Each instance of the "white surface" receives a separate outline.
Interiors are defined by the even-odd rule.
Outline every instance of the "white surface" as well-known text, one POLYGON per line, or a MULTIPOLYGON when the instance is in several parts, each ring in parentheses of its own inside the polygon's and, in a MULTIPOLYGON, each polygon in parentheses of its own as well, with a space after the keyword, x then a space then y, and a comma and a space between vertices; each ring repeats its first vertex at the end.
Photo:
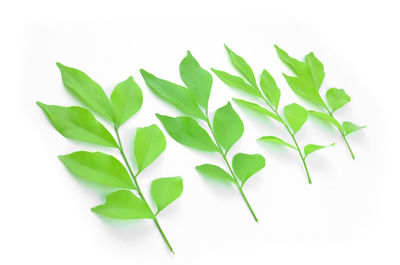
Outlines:
MULTIPOLYGON (((1 124, 1 175, 0 264, 295 264, 399 264, 400 233, 398 151, 399 91, 398 80, 399 42, 398 27, 400 22, 395 1, 308 1, 111 1, 64 1, 2 1, 1 6, 1 124), (108 223, 88 210, 103 201, 103 196, 77 182, 58 161, 57 155, 79 150, 97 150, 92 146, 78 144, 64 138, 53 129, 35 104, 36 99, 50 104, 71 105, 77 103, 63 88, 55 61, 81 69, 102 85, 109 95, 115 84, 132 75, 141 86, 144 94, 143 109, 123 127, 121 133, 127 149, 136 127, 157 123, 154 112, 175 115, 179 113, 154 96, 144 84, 137 69, 142 68, 173 81, 179 82, 178 65, 188 48, 205 68, 231 69, 222 44, 226 43, 250 62, 257 75, 266 67, 274 76, 283 92, 282 103, 301 102, 290 90, 280 74, 286 70, 276 55, 272 44, 277 44, 299 58, 312 50, 324 63, 327 75, 322 90, 334 86, 346 89, 353 101, 337 114, 340 119, 368 125, 367 129, 348 138, 358 159, 352 161, 342 141, 333 129, 326 129, 310 121, 298 136, 300 143, 337 143, 336 147, 315 153, 310 157, 309 165, 314 185, 308 185, 297 155, 259 145, 253 140, 262 135, 287 136, 281 128, 272 122, 264 123, 235 106, 245 123, 245 135, 231 152, 263 153, 267 160, 267 167, 246 184, 245 192, 260 220, 259 225, 254 222, 236 190, 213 186, 195 173, 194 166, 204 162, 215 162, 219 157, 191 150, 176 143, 168 135, 166 152, 138 179, 147 193, 151 179, 179 175, 183 177, 185 189, 182 197, 158 217, 176 252, 176 256, 171 256, 151 221, 108 223)), ((240 96, 215 78, 209 108, 214 111, 233 96, 240 96)))

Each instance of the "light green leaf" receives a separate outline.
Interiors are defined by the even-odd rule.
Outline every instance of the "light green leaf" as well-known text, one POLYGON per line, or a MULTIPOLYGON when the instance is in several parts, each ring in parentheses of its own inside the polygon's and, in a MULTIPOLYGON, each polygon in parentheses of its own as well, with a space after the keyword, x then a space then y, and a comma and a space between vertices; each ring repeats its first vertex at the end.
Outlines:
POLYGON ((166 146, 166 141, 165 137, 162 132, 157 125, 152 125, 147 127, 141 128, 137 128, 134 147, 134 154, 138 167, 139 172, 143 171, 150 164, 165 150, 166 146))
POLYGON ((268 142, 269 142, 286 146, 295 150, 297 150, 296 147, 277 137, 273 136, 264 136, 262 137, 256 140, 258 140, 268 142))
POLYGON ((105 185, 116 188, 136 189, 128 173, 125 168, 121 163, 121 162, 112 156, 99 152, 93 152, 79 151, 66 155, 59 156, 60 161, 67 167, 70 172, 79 178, 88 181, 105 185))
POLYGON ((354 132, 364 128, 366 128, 366 126, 360 126, 350 122, 346 121, 345 120, 342 124, 345 132, 345 135, 347 135, 354 132))
POLYGON ((307 81, 307 80, 296 77, 288 76, 284 74, 283 74, 286 80, 290 87, 293 91, 295 93, 299 96, 321 107, 325 107, 325 105, 321 97, 318 92, 314 87, 314 86, 313 82, 307 81))
POLYGON ((174 201, 182 194, 183 190, 183 181, 181 177, 171 177, 167 178, 160 178, 153 181, 151 185, 151 195, 157 206, 157 214, 174 201))
POLYGON ((141 199, 136 196, 131 192, 126 190, 122 190, 111 193, 107 196, 105 204, 97 206, 91 209, 94 212, 102 215, 108 217, 116 219, 153 219, 154 215, 148 205, 141 199))
POLYGON ((315 87, 318 91, 319 89, 320 88, 325 76, 324 67, 322 63, 317 59, 313 52, 310 53, 305 56, 305 60, 309 67, 315 86, 315 87))
POLYGON ((238 115, 232 107, 230 101, 226 105, 218 109, 215 113, 213 121, 213 127, 215 134, 216 139, 224 149, 227 153, 231 147, 238 141, 243 134, 244 128, 242 121, 238 115))
POLYGON ((143 100, 143 96, 140 88, 134 80, 133 77, 129 77, 128 79, 122 82, 117 85, 112 93, 110 98, 112 107, 114 114, 118 127, 124 123, 140 109, 142 105, 143 100))
POLYGON ((114 118, 112 108, 109 100, 103 89, 94 81, 91 78, 81 71, 64 65, 60 63, 56 63, 61 73, 63 82, 66 88, 79 100, 85 105, 103 117, 112 122, 114 122, 114 118))
POLYGON ((276 84, 275 80, 274 79, 267 70, 263 70, 260 80, 260 86, 264 94, 267 98, 269 103, 275 107, 275 111, 277 109, 279 104, 281 91, 280 90, 276 84))
POLYGON ((196 166, 196 170, 202 175, 207 178, 214 180, 221 183, 230 184, 234 183, 234 181, 231 175, 229 175, 226 171, 219 167, 215 165, 209 164, 201 164, 203 165, 196 166))
POLYGON ((320 112, 314 111, 308 111, 308 115, 309 114, 313 116, 324 120, 330 123, 336 127, 341 131, 343 131, 343 129, 339 122, 334 118, 328 114, 320 112))
POLYGON ((307 111, 301 106, 295 103, 290 104, 284 107, 284 114, 294 134, 300 130, 303 125, 307 120, 307 111))
POLYGON ((224 45, 228 53, 230 60, 232 64, 238 72, 242 73, 241 74, 252 86, 257 87, 257 83, 253 72, 251 68, 243 58, 235 53, 226 45, 224 45))
POLYGON ((264 157, 259 154, 250 154, 238 153, 233 157, 232 164, 233 169, 236 175, 240 180, 241 182, 241 186, 243 186, 246 181, 252 176, 263 168, 265 167, 265 161, 264 157))
POLYGON ((37 101, 37 104, 45 113, 56 130, 65 137, 72 139, 105 146, 119 148, 113 137, 101 123, 97 121, 91 112, 81 107, 65 107, 53 105, 47 105, 37 101))
POLYGON ((199 64, 189 51, 187 51, 187 54, 180 64, 179 68, 181 77, 188 89, 192 91, 199 104, 207 110, 208 108, 208 103, 212 85, 212 78, 211 74, 200 66, 199 64))
POLYGON ((332 145, 327 145, 327 146, 311 144, 305 146, 304 149, 305 158, 310 154, 321 149, 328 147, 334 146, 336 144, 334 143, 330 144, 332 145))
POLYGON ((308 83, 313 81, 313 79, 308 65, 307 64, 289 56, 287 53, 276 45, 275 44, 275 48, 280 59, 299 77, 308 83))
POLYGON ((245 82, 242 78, 238 76, 232 75, 223 71, 217 70, 212 68, 211 70, 217 75, 217 77, 227 85, 231 87, 253 95, 258 97, 262 97, 260 91, 256 88, 245 82))
POLYGON ((152 74, 142 69, 140 71, 146 83, 151 90, 160 97, 173 105, 184 113, 193 117, 201 119, 206 119, 205 115, 203 114, 198 105, 192 92, 184 87, 168 81, 158 78, 152 74))
POLYGON ((157 117, 161 122, 171 137, 178 142, 183 145, 197 149, 205 151, 215 152, 219 150, 211 139, 207 132, 192 118, 183 116, 175 118, 158 114, 156 114, 157 117))
POLYGON ((246 101, 245 100, 233 98, 233 101, 241 106, 243 106, 252 110, 260 114, 269 116, 279 122, 282 122, 282 120, 276 115, 270 111, 266 109, 255 103, 246 101))
POLYGON ((350 102, 351 99, 346 93, 343 89, 331 88, 326 92, 326 98, 330 107, 332 108, 332 112, 336 111, 336 110, 341 108, 349 102, 350 102))

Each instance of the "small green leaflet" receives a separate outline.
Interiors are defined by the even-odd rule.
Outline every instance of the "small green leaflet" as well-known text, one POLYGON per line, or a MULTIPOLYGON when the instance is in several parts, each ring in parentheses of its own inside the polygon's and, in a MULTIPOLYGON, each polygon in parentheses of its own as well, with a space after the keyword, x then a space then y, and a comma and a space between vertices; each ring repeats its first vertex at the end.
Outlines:
POLYGON ((113 137, 101 123, 97 121, 91 112, 81 107, 74 106, 72 107, 65 107, 53 105, 47 105, 38 101, 37 104, 45 113, 56 130, 65 137, 72 139, 109 147, 113 147, 117 148, 118 146, 113 137))
POLYGON ((314 152, 327 147, 333 146, 336 144, 334 143, 330 144, 332 145, 327 145, 327 146, 311 144, 305 146, 304 149, 305 158, 310 154, 314 152))
POLYGON ((236 143, 240 139, 243 134, 244 128, 242 121, 238 115, 233 109, 229 101, 226 105, 218 109, 215 113, 213 121, 213 126, 215 134, 216 139, 224 149, 227 153, 234 143, 236 143))
POLYGON ((231 87, 242 91, 253 95, 258 97, 262 97, 261 96, 260 92, 256 88, 245 82, 242 78, 238 76, 232 75, 223 71, 218 70, 211 68, 211 69, 219 79, 225 83, 227 85, 231 87))
POLYGON ((344 129, 346 135, 347 135, 354 132, 364 128, 366 128, 366 126, 359 126, 353 123, 346 121, 344 121, 342 125, 344 129))
POLYGON ((108 217, 116 219, 151 219, 155 218, 153 213, 147 204, 141 199, 136 196, 131 192, 126 190, 121 190, 112 193, 107 196, 105 204, 97 206, 91 209, 94 212, 102 215, 108 217))
POLYGON ((284 109, 284 114, 288 123, 293 131, 293 135, 294 134, 300 130, 303 125, 307 120, 307 112, 304 108, 299 105, 295 103, 291 103, 293 104, 287 105, 284 109))
POLYGON ((218 151, 217 147, 211 139, 207 132, 192 118, 184 116, 174 118, 172 117, 156 114, 157 117, 161 122, 171 137, 178 142, 183 145, 191 147, 200 150, 214 152, 218 151))
POLYGON ((160 178, 153 181, 151 185, 151 194, 153 199, 157 206, 157 211, 156 215, 161 211, 167 206, 177 199, 182 193, 183 189, 183 182, 181 177, 171 177, 167 178, 160 178))
POLYGON ((212 85, 212 77, 210 73, 203 69, 188 50, 186 57, 181 61, 179 68, 181 77, 187 88, 193 92, 197 101, 204 109, 208 110, 208 103, 212 85))
POLYGON ((321 97, 318 93, 318 92, 314 87, 313 83, 310 82, 304 79, 302 79, 298 77, 286 76, 288 75, 283 74, 286 80, 290 87, 293 91, 295 93, 299 96, 307 100, 316 105, 321 107, 325 107, 325 105, 321 97))
POLYGON ((210 164, 204 164, 197 166, 196 169, 200 174, 209 179, 224 184, 230 184, 234 183, 234 180, 231 175, 230 175, 224 170, 218 166, 210 164))
POLYGON ((274 136, 264 136, 258 139, 258 140, 262 141, 267 142, 278 144, 286 146, 295 150, 297 150, 298 149, 294 146, 279 138, 274 136))
POLYGON ((270 111, 266 109, 255 103, 247 101, 240 99, 233 98, 233 101, 239 105, 254 111, 260 114, 268 116, 271 118, 272 118, 281 123, 282 123, 282 120, 280 118, 270 111))
POLYGON ((332 108, 332 112, 333 112, 341 108, 349 102, 350 102, 351 98, 347 95, 343 89, 331 88, 326 92, 326 98, 330 107, 332 108))
POLYGON ((142 105, 143 99, 142 93, 140 88, 131 76, 128 79, 122 82, 117 85, 112 93, 110 98, 114 114, 118 127, 124 123, 140 109, 142 105))
POLYGON ((275 110, 277 110, 279 104, 281 92, 276 83, 274 79, 267 70, 263 70, 260 80, 260 87, 267 99, 269 103, 275 107, 275 110))
POLYGON ((265 161, 264 157, 259 154, 250 154, 238 153, 233 157, 232 164, 233 170, 238 178, 239 178, 241 182, 241 186, 243 186, 246 181, 252 176, 263 168, 265 167, 265 161))
POLYGON ((318 91, 320 88, 325 76, 324 67, 322 63, 316 58, 313 52, 310 53, 305 56, 305 61, 309 67, 315 86, 318 91))
POLYGON ((131 189, 136 189, 128 173, 125 168, 121 163, 121 162, 112 156, 99 152, 93 152, 79 151, 67 155, 59 156, 59 158, 64 165, 76 176, 84 180, 116 188, 131 189))
POLYGON ((109 100, 103 89, 94 81, 87 75, 81 71, 64 65, 60 63, 56 63, 61 73, 63 82, 66 88, 75 96, 85 105, 103 117, 112 122, 114 122, 114 117, 111 105, 109 100))
POLYGON ((288 67, 292 69, 292 70, 295 74, 303 79, 306 79, 308 83, 309 82, 313 82, 313 79, 309 68, 307 64, 303 62, 301 62, 296 59, 291 57, 283 50, 276 45, 275 44, 275 48, 279 57, 288 67))
POLYGON ((343 129, 339 122, 331 116, 328 114, 322 112, 312 111, 308 111, 308 114, 326 121, 330 123, 336 127, 341 131, 343 131, 343 129))

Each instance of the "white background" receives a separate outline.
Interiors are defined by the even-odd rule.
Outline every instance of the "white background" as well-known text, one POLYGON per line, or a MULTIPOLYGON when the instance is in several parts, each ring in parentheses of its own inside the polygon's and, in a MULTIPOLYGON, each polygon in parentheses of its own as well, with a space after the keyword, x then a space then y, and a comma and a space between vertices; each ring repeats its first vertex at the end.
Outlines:
MULTIPOLYGON (((398 149, 399 93, 398 76, 400 19, 395 1, 169 1, 2 1, 0 8, 1 125, 0 264, 313 264, 399 264, 400 235, 398 149), (281 74, 288 71, 277 58, 273 47, 276 43, 298 58, 313 50, 325 66, 326 76, 322 90, 333 86, 345 89, 352 98, 351 103, 337 113, 338 119, 369 125, 366 129, 348 137, 357 158, 353 162, 337 132, 311 119, 298 135, 300 143, 328 144, 335 141, 337 146, 313 154, 308 161, 314 184, 308 185, 297 155, 293 152, 257 144, 255 138, 265 135, 274 135, 288 139, 283 129, 273 122, 250 114, 234 105, 245 124, 245 134, 231 152, 261 153, 266 157, 267 167, 247 182, 244 190, 260 220, 258 224, 254 222, 236 190, 211 184, 198 175, 193 166, 206 162, 223 163, 216 155, 198 152, 179 145, 167 136, 167 148, 163 155, 138 179, 147 196, 151 179, 179 175, 183 177, 185 189, 182 197, 160 214, 159 219, 177 254, 171 256, 151 221, 123 222, 109 222, 92 213, 90 208, 103 202, 104 195, 80 183, 65 170, 56 156, 79 150, 99 150, 95 147, 66 140, 55 131, 35 103, 36 99, 50 104, 71 105, 78 104, 64 89, 55 61, 84 70, 110 94, 114 85, 132 75, 142 88, 145 101, 140 112, 121 128, 122 138, 128 151, 136 128, 158 122, 153 113, 180 115, 177 111, 153 95, 145 85, 138 71, 142 68, 172 81, 179 82, 178 65, 189 48, 204 68, 213 67, 233 72, 223 48, 224 42, 246 59, 258 75, 265 67, 274 75, 282 91, 282 105, 294 102, 303 103, 289 89, 281 74)), ((215 78, 209 107, 213 111, 234 97, 246 97, 226 87, 215 78)), ((112 150, 100 149, 115 154, 112 150)))

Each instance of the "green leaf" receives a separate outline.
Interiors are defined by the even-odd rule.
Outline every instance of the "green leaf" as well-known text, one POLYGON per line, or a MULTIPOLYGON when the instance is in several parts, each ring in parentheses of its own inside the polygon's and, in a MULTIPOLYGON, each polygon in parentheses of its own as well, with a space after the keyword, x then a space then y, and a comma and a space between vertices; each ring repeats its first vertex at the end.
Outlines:
POLYGON ((264 94, 267 98, 269 103, 275 107, 275 111, 277 109, 279 104, 281 91, 280 90, 276 84, 275 80, 274 79, 267 70, 263 70, 260 80, 260 86, 264 94))
POLYGON ((166 146, 166 141, 165 137, 162 132, 158 126, 153 124, 153 125, 146 127, 137 129, 134 147, 134 153, 138 167, 139 172, 143 171, 150 164, 165 150, 166 146))
POLYGON ((209 164, 201 164, 203 165, 196 166, 196 170, 202 175, 205 177, 215 181, 227 184, 231 184, 235 182, 234 181, 231 175, 229 175, 226 171, 219 167, 215 165, 209 164))
POLYGON ((206 110, 208 109, 208 103, 212 85, 212 78, 211 74, 200 66, 199 64, 189 51, 187 51, 187 55, 182 61, 179 66, 181 78, 189 90, 191 90, 200 105, 206 110))
POLYGON ((309 67, 315 86, 315 87, 318 91, 319 89, 320 88, 325 76, 324 67, 322 63, 317 59, 313 52, 310 53, 305 56, 305 60, 309 67))
POLYGON ((59 156, 60 161, 67 167, 70 172, 79 178, 88 181, 105 185, 116 188, 135 189, 135 187, 127 171, 120 161, 112 156, 99 152, 93 152, 80 151, 65 155, 59 156))
POLYGON ((307 111, 301 106, 295 103, 290 104, 284 107, 284 114, 294 134, 298 131, 300 130, 303 125, 307 120, 307 111))
POLYGON ((111 193, 107 196, 105 204, 97 206, 91 209, 94 212, 102 215, 108 217, 116 219, 153 219, 154 215, 148 205, 141 199, 136 196, 131 192, 126 190, 122 190, 111 193))
POLYGON ((330 144, 332 145, 327 145, 327 146, 311 144, 305 146, 304 148, 305 158, 310 154, 314 152, 327 147, 333 146, 336 144, 334 143, 330 144))
POLYGON ((128 79, 118 84, 115 88, 110 97, 113 111, 118 127, 124 123, 140 109, 142 105, 143 100, 143 96, 140 88, 134 80, 133 77, 129 77, 128 79))
POLYGON ((230 101, 226 105, 218 109, 215 113, 213 121, 213 126, 217 142, 223 147, 227 153, 231 147, 240 139, 243 134, 244 128, 242 121, 238 115, 232 107, 230 101))
POLYGON ((168 81, 158 78, 152 74, 142 69, 140 71, 146 83, 151 90, 160 97, 173 105, 181 111, 186 114, 200 119, 206 119, 205 115, 203 114, 198 105, 192 92, 184 87, 168 81))
POLYGON ((324 108, 326 106, 325 105, 321 97, 318 92, 314 87, 313 83, 301 78, 289 76, 283 74, 286 80, 290 87, 293 91, 295 93, 299 96, 319 106, 324 108))
POLYGON ((161 122, 167 131, 170 136, 179 143, 186 146, 205 151, 215 152, 219 150, 211 139, 207 132, 192 118, 183 116, 175 118, 158 114, 156 114, 157 117, 161 122))
POLYGON ((330 123, 336 127, 337 127, 342 133, 343 129, 339 122, 334 118, 328 114, 320 112, 314 111, 308 111, 308 115, 309 114, 313 116, 324 120, 330 123))
POLYGON ((91 78, 81 71, 64 65, 60 63, 56 63, 61 73, 63 82, 66 88, 85 105, 103 117, 112 122, 114 122, 114 118, 112 108, 109 100, 107 96, 101 86, 91 79, 91 78))
POLYGON ((253 95, 261 98, 261 94, 259 90, 245 82, 242 78, 238 76, 232 75, 223 71, 217 70, 212 68, 211 70, 217 75, 217 77, 227 85, 231 87, 253 95))
POLYGON ((243 186, 246 181, 253 175, 265 167, 265 161, 264 157, 259 154, 250 154, 238 153, 233 157, 232 164, 233 169, 236 175, 240 180, 241 182, 241 186, 243 186))
POLYGON ((262 137, 256 140, 258 140, 268 142, 269 142, 286 146, 295 150, 297 150, 296 147, 277 137, 273 136, 264 136, 262 137))
POLYGON ((311 74, 309 66, 305 63, 297 60, 297 59, 291 57, 283 50, 276 45, 275 44, 275 48, 280 59, 299 77, 308 83, 310 82, 314 82, 311 74))
POLYGON ((243 58, 235 53, 226 45, 224 45, 228 53, 230 60, 232 64, 238 72, 242 73, 241 74, 252 86, 257 87, 257 83, 253 72, 251 68, 243 58))
POLYGON ((81 107, 65 107, 53 105, 47 105, 37 101, 37 104, 45 113, 56 130, 65 137, 72 139, 105 146, 119 148, 113 137, 101 123, 97 121, 91 112, 81 107))
POLYGON ((350 122, 346 121, 345 120, 342 124, 345 132, 345 135, 347 135, 354 132, 364 128, 366 128, 366 126, 360 126, 350 122))
POLYGON ((336 111, 336 110, 341 108, 349 102, 350 102, 351 99, 346 93, 343 89, 331 88, 326 92, 326 98, 330 107, 332 108, 332 112, 336 111))
POLYGON ((156 214, 157 214, 174 201, 182 194, 183 188, 183 181, 181 177, 170 177, 168 178, 160 178, 153 181, 151 185, 151 193, 152 197, 156 204, 158 209, 156 214))
POLYGON ((233 101, 240 105, 250 109, 260 114, 269 116, 277 121, 282 123, 282 120, 276 115, 270 111, 255 103, 246 101, 245 100, 233 98, 233 101))

